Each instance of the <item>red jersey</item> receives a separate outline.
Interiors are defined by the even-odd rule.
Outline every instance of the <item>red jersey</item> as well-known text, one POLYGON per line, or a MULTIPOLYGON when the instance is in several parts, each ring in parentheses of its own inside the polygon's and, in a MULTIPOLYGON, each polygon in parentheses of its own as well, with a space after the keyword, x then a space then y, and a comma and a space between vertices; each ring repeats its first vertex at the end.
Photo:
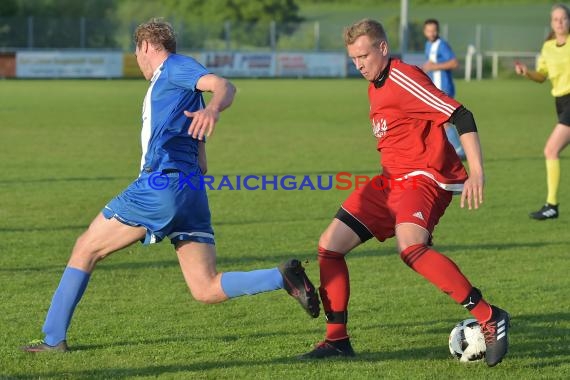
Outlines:
POLYGON ((381 163, 384 175, 389 178, 406 178, 417 175, 424 175, 436 181, 441 188, 451 191, 462 191, 463 185, 468 176, 452 145, 448 142, 443 125, 461 104, 437 89, 428 76, 416 66, 409 65, 397 59, 391 59, 388 67, 380 80, 370 83, 368 90, 370 105, 370 117, 372 124, 373 133, 377 139, 377 149, 381 154, 381 163))

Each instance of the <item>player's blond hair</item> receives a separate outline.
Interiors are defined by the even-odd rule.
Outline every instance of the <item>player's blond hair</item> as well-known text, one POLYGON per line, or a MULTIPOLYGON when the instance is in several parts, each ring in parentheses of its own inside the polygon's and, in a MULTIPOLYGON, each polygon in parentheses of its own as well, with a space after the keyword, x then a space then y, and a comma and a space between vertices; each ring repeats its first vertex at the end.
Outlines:
POLYGON ((344 41, 346 46, 350 45, 354 43, 356 39, 364 35, 368 36, 372 40, 374 44, 379 43, 382 41, 387 41, 387 37, 384 29, 381 23, 377 21, 370 19, 366 18, 355 23, 349 26, 344 29, 344 41))
POLYGON ((139 25, 134 32, 134 41, 136 46, 140 47, 143 41, 147 41, 156 48, 160 50, 163 49, 171 53, 176 53, 176 37, 172 25, 160 18, 152 18, 145 23, 139 25))

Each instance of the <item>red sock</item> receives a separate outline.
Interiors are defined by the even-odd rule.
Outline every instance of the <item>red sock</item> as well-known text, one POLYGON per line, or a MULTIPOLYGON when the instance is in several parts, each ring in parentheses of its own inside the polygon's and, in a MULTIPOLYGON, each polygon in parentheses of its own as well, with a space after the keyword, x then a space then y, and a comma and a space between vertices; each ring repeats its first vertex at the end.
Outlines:
MULTIPOLYGON (((424 244, 418 244, 409 247, 402 251, 400 255, 403 261, 415 271, 420 274, 437 287, 459 303, 464 302, 472 292, 473 287, 454 262, 445 256, 434 250, 429 248, 424 244)), ((490 305, 484 300, 481 297, 475 305, 465 306, 476 319, 481 322, 485 322, 490 318, 491 310, 490 305)))
POLYGON ((331 341, 343 339, 348 337, 346 324, 347 308, 350 295, 349 274, 344 255, 339 253, 327 250, 319 246, 318 251, 318 258, 320 270, 320 280, 321 284, 319 290, 324 310, 327 316, 327 324, 326 339, 331 341))

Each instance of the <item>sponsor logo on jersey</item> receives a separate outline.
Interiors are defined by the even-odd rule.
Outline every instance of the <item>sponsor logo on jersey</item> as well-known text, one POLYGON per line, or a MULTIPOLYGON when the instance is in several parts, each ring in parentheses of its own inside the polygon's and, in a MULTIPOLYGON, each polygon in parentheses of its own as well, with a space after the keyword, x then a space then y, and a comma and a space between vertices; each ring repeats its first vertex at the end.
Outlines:
POLYGON ((388 128, 386 120, 382 117, 378 122, 374 119, 372 120, 372 124, 373 134, 375 137, 380 138, 384 137, 387 133, 388 128))

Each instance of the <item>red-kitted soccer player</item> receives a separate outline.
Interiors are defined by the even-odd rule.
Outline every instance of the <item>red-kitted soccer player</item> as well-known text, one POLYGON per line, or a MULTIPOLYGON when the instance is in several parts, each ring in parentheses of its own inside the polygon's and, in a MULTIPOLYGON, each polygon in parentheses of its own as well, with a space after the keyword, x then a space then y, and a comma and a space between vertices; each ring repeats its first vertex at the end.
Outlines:
POLYGON ((436 88, 427 75, 419 68, 390 57, 389 47, 384 29, 379 22, 366 18, 345 29, 344 38, 348 54, 364 78, 369 81, 368 92, 372 129, 377 141, 377 148, 381 155, 382 175, 377 181, 401 182, 402 186, 383 186, 373 181, 354 191, 342 205, 332 222, 320 238, 318 252, 321 285, 319 290, 327 319, 326 339, 300 358, 322 358, 334 356, 355 356, 347 332, 347 308, 350 294, 349 277, 345 256, 352 249, 373 237, 381 241, 396 236, 398 249, 402 260, 410 267, 466 308, 479 321, 486 340, 486 362, 491 367, 501 362, 508 349, 509 313, 486 302, 478 289, 473 287, 453 261, 430 247, 432 232, 450 202, 454 192, 461 193, 460 206, 477 209, 483 200, 484 177, 481 150, 475 122, 472 113, 459 103, 436 88), (470 170, 469 176, 445 135, 444 125, 447 121, 457 126, 470 170), (407 186, 410 178, 415 178, 415 186, 407 186))

